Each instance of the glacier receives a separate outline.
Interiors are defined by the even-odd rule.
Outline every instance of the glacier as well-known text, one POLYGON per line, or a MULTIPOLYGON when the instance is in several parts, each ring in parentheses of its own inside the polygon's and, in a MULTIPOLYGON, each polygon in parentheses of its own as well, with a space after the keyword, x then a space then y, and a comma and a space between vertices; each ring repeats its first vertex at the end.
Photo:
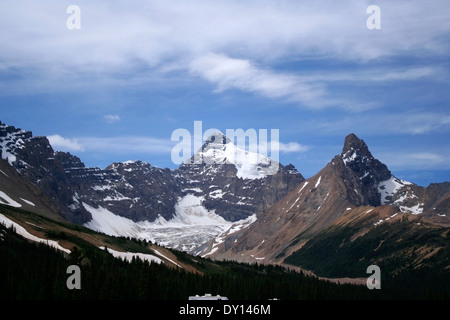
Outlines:
POLYGON ((207 210, 202 204, 204 197, 192 194, 188 194, 179 198, 175 206, 175 214, 173 218, 167 220, 160 216, 155 220, 151 222, 146 220, 135 222, 133 220, 120 216, 101 206, 96 208, 84 202, 81 204, 92 214, 92 219, 83 225, 87 228, 113 236, 121 236, 135 238, 152 242, 162 246, 175 249, 193 254, 195 254, 200 246, 212 240, 217 244, 220 242, 224 234, 228 234, 248 225, 256 220, 255 216, 235 222, 228 221, 213 212, 215 210, 207 210))

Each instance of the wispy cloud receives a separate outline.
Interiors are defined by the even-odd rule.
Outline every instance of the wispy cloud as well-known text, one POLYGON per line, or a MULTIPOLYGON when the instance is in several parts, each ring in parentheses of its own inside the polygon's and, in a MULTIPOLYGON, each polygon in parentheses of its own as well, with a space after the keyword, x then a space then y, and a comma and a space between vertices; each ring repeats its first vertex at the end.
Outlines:
POLYGON ((174 143, 168 139, 161 139, 152 137, 138 136, 101 137, 90 137, 66 138, 60 135, 51 135, 46 137, 54 149, 58 151, 79 152, 99 152, 107 154, 166 154, 170 155, 174 143))
POLYGON ((436 162, 440 162, 445 160, 445 157, 435 153, 425 152, 421 152, 423 153, 414 153, 409 155, 412 159, 416 159, 421 160, 436 162))
MULTIPOLYGON (((340 61, 369 61, 379 58, 387 58, 401 54, 420 56, 425 52, 439 54, 448 51, 448 42, 443 40, 450 33, 449 10, 446 0, 429 1, 425 7, 421 1, 393 2, 381 2, 383 29, 378 33, 368 31, 365 24, 367 3, 356 1, 335 2, 322 0, 313 2, 285 1, 281 4, 277 1, 208 1, 202 0, 188 1, 134 1, 132 6, 127 3, 114 2, 110 5, 89 1, 80 1, 82 29, 69 31, 64 20, 68 17, 63 5, 56 6, 50 1, 33 2, 22 0, 0 2, 0 40, 4 45, 0 53, 1 70, 27 72, 27 90, 36 89, 49 83, 62 84, 61 79, 68 81, 74 86, 83 83, 88 87, 90 82, 108 79, 122 79, 125 74, 129 83, 143 82, 154 73, 155 68, 162 70, 171 65, 183 66, 199 59, 211 52, 219 53, 226 57, 240 57, 243 61, 227 61, 232 66, 246 73, 237 80, 235 75, 223 75, 229 78, 220 81, 221 86, 242 88, 273 96, 291 96, 292 87, 300 87, 302 100, 308 100, 308 93, 312 97, 320 93, 321 89, 304 83, 300 79, 264 70, 272 62, 294 57, 298 59, 313 57, 319 59, 330 58, 340 61), (248 78, 250 73, 262 76, 261 81, 255 82, 248 78), (252 63, 245 65, 245 61, 260 61, 265 67, 258 67, 252 63), (267 89, 267 85, 275 85, 273 90, 267 89), (288 81, 284 86, 279 85, 283 81, 288 81)), ((413 74, 400 75, 386 74, 385 78, 418 77, 413 74)), ((200 69, 200 74, 206 77, 205 70, 200 69)))
POLYGON ((48 138, 48 139, 53 148, 58 151, 84 151, 84 149, 83 144, 79 143, 77 139, 75 139, 65 138, 59 135, 51 135, 46 137, 48 138))
POLYGON ((372 69, 368 66, 363 72, 358 70, 359 71, 336 72, 328 70, 324 71, 314 72, 306 76, 299 76, 300 80, 312 83, 317 82, 323 82, 327 83, 332 82, 379 82, 402 81, 412 81, 431 77, 435 78, 440 78, 447 72, 440 67, 415 67, 403 68, 390 66, 389 68, 385 67, 381 68, 372 69))
POLYGON ((195 74, 217 85, 216 93, 231 89, 237 89, 249 92, 253 92, 271 98, 280 98, 292 101, 300 102, 308 107, 322 107, 334 103, 327 100, 324 85, 307 83, 297 76, 273 71, 258 66, 246 59, 236 59, 228 57, 222 54, 215 54, 211 53, 194 60, 190 65, 190 71, 195 74))
POLYGON ((446 132, 450 131, 450 115, 442 112, 410 110, 402 112, 386 112, 375 114, 353 114, 351 117, 346 115, 332 119, 322 119, 315 121, 311 121, 303 126, 304 129, 319 129, 319 132, 327 134, 348 134, 349 127, 363 135, 375 135, 379 136, 395 134, 399 134, 416 135, 434 132, 446 132))
POLYGON ((387 164, 389 168, 396 170, 450 170, 450 150, 444 150, 437 152, 424 151, 420 152, 403 151, 395 150, 397 151, 380 152, 378 156, 381 161, 387 164))
MULTIPOLYGON (((278 144, 278 148, 279 152, 284 153, 302 153, 306 152, 310 150, 310 147, 305 145, 300 144, 296 142, 292 142, 286 143, 279 142, 278 144)), ((276 148, 276 143, 275 145, 275 150, 276 148)))
POLYGON ((445 73, 440 67, 385 68, 373 70, 369 68, 363 72, 351 70, 344 72, 335 72, 327 70, 307 74, 301 70, 294 73, 278 72, 258 65, 247 59, 241 59, 231 58, 225 55, 209 53, 192 61, 190 65, 190 72, 216 85, 215 92, 221 92, 232 89, 255 93, 270 98, 284 99, 291 102, 298 102, 307 108, 320 109, 328 107, 337 107, 355 112, 366 111, 380 106, 376 103, 357 101, 334 97, 327 88, 329 83, 340 82, 349 82, 356 86, 362 83, 369 83, 403 81, 411 81, 433 77, 433 79, 441 78, 445 73))
POLYGON ((102 118, 108 123, 113 123, 121 121, 121 120, 120 116, 116 115, 109 114, 107 115, 106 115, 102 118))
POLYGON ((117 137, 82 137, 77 139, 84 147, 84 151, 92 151, 105 153, 122 154, 166 154, 170 155, 170 153, 174 144, 170 139, 163 139, 151 137, 139 136, 121 136, 117 137))

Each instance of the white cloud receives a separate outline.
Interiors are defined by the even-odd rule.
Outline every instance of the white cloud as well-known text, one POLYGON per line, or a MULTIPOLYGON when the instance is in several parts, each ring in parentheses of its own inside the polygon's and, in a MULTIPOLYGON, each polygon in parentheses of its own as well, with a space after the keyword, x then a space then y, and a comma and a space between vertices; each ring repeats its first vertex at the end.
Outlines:
POLYGON ((247 59, 241 59, 231 58, 222 54, 209 53, 194 60, 190 65, 190 72, 201 77, 217 86, 216 92, 221 92, 231 89, 237 89, 258 94, 271 98, 280 98, 300 103, 306 107, 316 109, 328 107, 337 107, 356 112, 365 111, 379 107, 378 103, 351 101, 331 97, 325 84, 332 82, 344 81, 358 84, 365 82, 409 81, 432 77, 435 79, 444 73, 441 69, 436 67, 417 67, 405 69, 373 70, 369 68, 363 72, 359 71, 342 72, 322 71, 311 74, 303 75, 301 71, 296 73, 277 72, 260 66, 247 59))
POLYGON ((293 101, 301 102, 307 106, 323 106, 325 103, 325 93, 322 86, 310 84, 293 75, 274 72, 270 70, 259 67, 253 64, 249 60, 239 59, 233 59, 221 54, 214 54, 210 53, 193 61, 190 66, 190 71, 217 85, 217 92, 221 92, 230 89, 239 89, 244 91, 253 92, 272 98, 284 98, 293 101))
POLYGON ((103 117, 105 121, 109 123, 113 123, 121 121, 121 120, 120 116, 116 115, 108 114, 103 117))
POLYGON ((350 129, 356 131, 363 135, 373 135, 380 136, 392 134, 400 134, 415 135, 440 132, 448 132, 450 129, 450 115, 440 112, 426 111, 410 110, 405 112, 389 113, 353 114, 350 116, 336 117, 332 120, 328 119, 321 119, 318 121, 310 121, 302 126, 304 130, 315 130, 327 134, 333 133, 344 134, 348 134, 350 129))
POLYGON ((417 112, 413 111, 399 114, 385 115, 379 117, 377 121, 381 127, 383 124, 385 127, 390 129, 392 132, 404 134, 422 134, 430 132, 444 131, 448 131, 450 128, 447 124, 450 124, 450 116, 448 115, 436 112, 417 112))
POLYGON ((283 153, 302 153, 307 151, 311 148, 310 147, 303 145, 300 144, 296 142, 282 143, 281 141, 278 146, 280 152, 283 153))
MULTIPOLYGON (((204 56, 212 51, 231 57, 240 57, 245 61, 259 61, 265 66, 288 59, 332 59, 336 61, 370 61, 377 58, 387 58, 400 54, 422 56, 426 53, 445 53, 450 48, 445 38, 450 33, 449 8, 446 0, 429 1, 425 7, 421 1, 382 1, 378 3, 382 12, 382 30, 367 30, 366 25, 368 3, 363 1, 340 1, 322 0, 311 2, 289 1, 208 1, 204 0, 182 1, 151 1, 115 2, 111 4, 81 0, 77 4, 81 10, 82 29, 69 31, 66 27, 66 6, 62 4, 56 5, 51 1, 0 1, 0 42, 4 44, 0 53, 1 69, 14 71, 27 70, 27 89, 37 89, 49 83, 61 85, 68 82, 73 86, 82 83, 86 86, 95 81, 126 76, 128 84, 144 80, 155 72, 153 68, 164 69, 169 64, 183 66, 204 56)), ((255 83, 246 77, 245 83, 237 84, 233 78, 221 84, 248 88, 271 95, 286 95, 286 84, 270 92, 266 85, 280 86, 280 81, 293 81, 289 76, 277 76, 258 67, 257 74, 265 78, 255 83)), ((248 72, 248 65, 234 66, 248 72)), ((387 76, 399 78, 395 73, 387 76)), ((298 79, 294 79, 294 86, 298 84, 298 79)))
POLYGON ((53 149, 60 151, 84 151, 84 149, 83 145, 78 142, 77 139, 71 139, 65 138, 59 135, 51 135, 47 137, 53 149))
POLYGON ((416 152, 409 150, 404 151, 396 150, 392 151, 379 152, 378 158, 391 169, 398 170, 450 170, 450 157, 449 150, 444 150, 440 152, 432 152, 426 151, 420 152, 416 152))
POLYGON ((424 67, 398 68, 389 67, 389 70, 385 67, 381 69, 372 70, 369 65, 364 71, 342 72, 334 72, 329 70, 325 71, 315 72, 306 76, 301 76, 300 79, 309 82, 337 82, 341 81, 350 82, 367 82, 402 81, 410 81, 432 77, 440 77, 447 72, 437 67, 424 67))
POLYGON ((436 162, 440 162, 446 159, 440 155, 433 153, 427 152, 423 152, 421 153, 414 153, 409 155, 409 157, 413 159, 429 161, 436 162))
POLYGON ((415 80, 427 77, 435 76, 441 73, 441 70, 437 68, 427 67, 422 67, 418 68, 412 68, 404 70, 396 70, 387 72, 383 74, 374 75, 367 80, 378 81, 386 81, 409 80, 415 80))

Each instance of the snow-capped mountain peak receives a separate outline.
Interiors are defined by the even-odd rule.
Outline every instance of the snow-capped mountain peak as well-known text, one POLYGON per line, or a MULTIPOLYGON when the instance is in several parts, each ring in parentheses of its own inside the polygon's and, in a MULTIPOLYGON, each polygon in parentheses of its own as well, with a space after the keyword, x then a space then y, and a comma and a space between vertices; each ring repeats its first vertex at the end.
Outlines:
MULTIPOLYGON (((237 146, 228 138, 219 131, 210 136, 200 150, 192 157, 185 162, 184 165, 197 164, 216 165, 231 164, 235 166, 237 171, 236 176, 243 179, 258 179, 278 173, 279 163, 262 154, 255 152, 257 150, 246 150, 245 146, 241 147, 237 146)), ((256 149, 255 146, 249 146, 249 149, 256 149)))

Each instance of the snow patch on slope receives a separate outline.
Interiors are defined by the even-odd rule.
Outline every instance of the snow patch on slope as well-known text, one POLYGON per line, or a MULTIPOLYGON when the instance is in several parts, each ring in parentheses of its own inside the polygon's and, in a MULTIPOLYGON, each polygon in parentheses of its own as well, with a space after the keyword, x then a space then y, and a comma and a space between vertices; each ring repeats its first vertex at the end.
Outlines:
POLYGON ((305 186, 306 188, 306 185, 310 182, 306 181, 305 182, 301 188, 298 192, 299 195, 304 188, 305 186))
MULTIPOLYGON (((195 252, 193 253, 197 255, 201 255, 201 257, 205 257, 210 255, 214 253, 218 250, 218 246, 225 241, 225 238, 230 235, 243 229, 248 227, 257 220, 256 215, 254 214, 243 220, 238 221, 232 224, 230 227, 215 238, 213 243, 210 249, 206 249, 202 250, 199 252, 195 252)), ((237 240, 236 238, 235 243, 237 240)))
POLYGON ((380 219, 375 223, 372 224, 375 225, 375 226, 387 221, 388 221, 398 215, 398 213, 396 213, 384 219, 380 219))
POLYGON ((188 225, 217 225, 230 224, 226 220, 212 211, 208 211, 202 204, 204 197, 202 196, 196 196, 189 194, 179 199, 175 206, 175 210, 176 214, 172 219, 168 221, 161 217, 157 219, 157 223, 161 225, 169 224, 188 225))
POLYGON ((321 180, 321 176, 320 175, 316 183, 314 188, 317 188, 320 184, 321 180))
MULTIPOLYGON (((96 231, 115 236, 127 236, 154 242, 166 247, 172 248, 192 253, 200 246, 205 243, 218 237, 227 231, 238 228, 239 222, 234 223, 227 221, 212 211, 206 209, 202 204, 204 198, 192 194, 188 194, 178 200, 175 206, 175 215, 172 219, 167 220, 160 216, 154 222, 144 221, 135 222, 130 219, 117 215, 107 209, 100 206, 95 208, 85 203, 82 205, 92 214, 92 220, 83 225, 96 231)), ((249 219, 245 219, 243 223, 249 219)))
POLYGON ((14 200, 5 193, 2 191, 0 191, 0 203, 3 204, 8 205, 14 207, 21 207, 22 205, 14 200))
POLYGON ((399 179, 391 175, 391 178, 387 180, 380 182, 378 186, 378 190, 381 196, 381 204, 393 204, 398 205, 399 209, 403 212, 409 212, 416 215, 422 213, 423 209, 424 203, 417 203, 413 205, 403 205, 406 201, 411 199, 418 198, 411 190, 402 190, 402 194, 397 194, 402 187, 407 186, 413 183, 399 179), (399 197, 394 201, 392 201, 392 198, 396 195, 399 197))
POLYGON ((87 211, 91 213, 92 219, 88 222, 84 224, 84 226, 95 231, 104 233, 108 235, 115 236, 128 236, 132 237, 135 236, 139 229, 139 225, 130 219, 117 215, 106 209, 101 206, 95 208, 84 202, 82 204, 87 211))
POLYGON ((349 163, 355 160, 358 156, 357 151, 352 149, 348 151, 343 155, 342 159, 345 165, 346 167, 348 162, 349 163))
POLYGON ((403 180, 399 179, 393 176, 392 176, 387 180, 383 181, 379 183, 378 188, 378 190, 381 196, 381 204, 387 204, 390 202, 390 198, 401 188, 406 185, 410 185, 413 183, 403 180))
POLYGON ((423 209, 424 203, 419 203, 413 206, 407 207, 409 206, 399 206, 400 210, 403 212, 410 212, 415 215, 419 214, 423 212, 423 209))
POLYGON ((71 251, 63 247, 57 242, 53 240, 43 239, 33 235, 30 233, 23 227, 19 224, 13 221, 2 214, 0 214, 0 223, 4 224, 7 228, 14 227, 16 233, 20 235, 25 238, 35 242, 43 243, 50 246, 54 247, 59 250, 69 254, 71 253, 71 251))
MULTIPOLYGON (((133 258, 134 257, 138 258, 144 261, 147 261, 151 263, 154 262, 160 264, 164 262, 159 258, 153 255, 136 252, 122 252, 118 251, 108 248, 106 248, 106 250, 116 258, 117 258, 131 262, 133 258)), ((105 248, 106 247, 100 247, 100 249, 105 250, 105 248)))
POLYGON ((164 257, 165 259, 169 261, 175 265, 179 267, 183 267, 177 263, 173 260, 164 255, 159 251, 155 249, 152 249, 154 252, 160 256, 164 257))
POLYGON ((20 198, 22 201, 29 205, 34 207, 35 205, 33 202, 23 198, 20 198))

